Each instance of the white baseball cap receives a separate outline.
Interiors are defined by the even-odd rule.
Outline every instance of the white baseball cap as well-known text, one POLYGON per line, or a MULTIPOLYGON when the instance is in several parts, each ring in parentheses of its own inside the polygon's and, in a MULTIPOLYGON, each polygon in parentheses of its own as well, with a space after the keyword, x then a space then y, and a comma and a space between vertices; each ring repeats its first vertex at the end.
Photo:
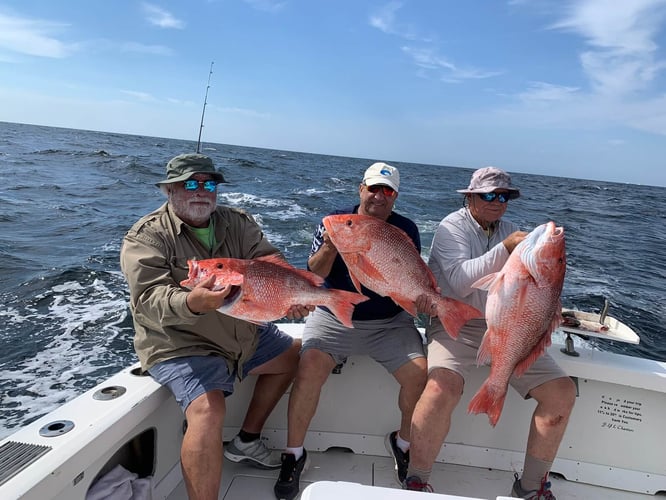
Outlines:
POLYGON ((400 180, 399 172, 397 168, 383 162, 375 162, 365 172, 363 179, 363 183, 367 186, 378 185, 386 185, 398 192, 400 180))

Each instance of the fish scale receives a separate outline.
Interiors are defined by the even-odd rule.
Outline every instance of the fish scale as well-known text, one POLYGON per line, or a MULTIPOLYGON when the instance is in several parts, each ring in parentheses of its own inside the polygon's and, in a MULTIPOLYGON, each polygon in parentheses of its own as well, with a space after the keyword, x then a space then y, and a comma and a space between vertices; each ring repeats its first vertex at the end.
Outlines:
POLYGON ((537 227, 518 244, 501 270, 486 276, 474 283, 473 287, 488 290, 486 309, 487 328, 477 354, 477 364, 491 363, 489 375, 470 402, 468 408, 469 413, 486 413, 492 426, 496 425, 500 417, 511 375, 521 376, 545 351, 551 342, 551 334, 562 322, 560 297, 566 270, 566 259, 564 230, 551 221, 537 227))
POLYGON ((360 214, 338 214, 324 217, 323 223, 330 238, 348 268, 356 289, 361 290, 361 284, 382 296, 389 296, 397 304, 413 316, 417 316, 416 299, 425 294, 437 308, 437 315, 449 334, 455 339, 460 329, 469 319, 481 317, 482 313, 475 308, 456 300, 441 296, 437 291, 437 284, 433 274, 421 257, 411 238, 401 229, 379 218, 360 214))
POLYGON ((352 316, 355 305, 369 299, 363 294, 341 290, 324 288, 322 278, 309 271, 295 268, 277 256, 271 255, 254 259, 243 259, 221 258, 188 261, 189 271, 188 278, 179 284, 191 289, 214 274, 216 277, 214 289, 222 289, 227 286, 233 287, 223 305, 217 310, 221 313, 251 322, 261 324, 279 319, 285 316, 293 305, 321 305, 327 307, 345 326, 353 327, 352 316))

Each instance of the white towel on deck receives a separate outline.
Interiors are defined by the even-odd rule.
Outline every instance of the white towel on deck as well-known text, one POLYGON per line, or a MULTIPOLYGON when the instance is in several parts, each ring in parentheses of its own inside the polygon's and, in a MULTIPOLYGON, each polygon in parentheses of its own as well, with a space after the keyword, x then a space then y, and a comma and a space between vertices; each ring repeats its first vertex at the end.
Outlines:
POLYGON ((142 478, 138 478, 138 475, 129 471, 119 464, 106 474, 97 480, 89 489, 86 495, 86 500, 152 500, 152 494, 153 490, 152 477, 142 478))

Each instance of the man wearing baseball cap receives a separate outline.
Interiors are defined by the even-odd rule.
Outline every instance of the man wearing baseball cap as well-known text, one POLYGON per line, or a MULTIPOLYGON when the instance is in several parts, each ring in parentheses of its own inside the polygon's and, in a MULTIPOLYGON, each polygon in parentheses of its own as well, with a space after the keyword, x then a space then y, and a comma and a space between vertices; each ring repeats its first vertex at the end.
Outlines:
MULTIPOLYGON (((301 359, 289 400, 287 446, 282 456, 282 465, 274 490, 277 500, 293 500, 300 492, 300 476, 306 468, 308 456, 303 446, 308 427, 316 412, 321 390, 329 375, 336 365, 342 365, 349 355, 366 354, 378 362, 396 379, 400 386, 399 403, 401 418, 398 429, 391 432, 386 436, 385 444, 394 461, 398 481, 404 481, 408 466, 411 414, 426 381, 426 362, 423 349, 423 342, 415 326, 413 318, 390 298, 381 296, 364 286, 361 292, 370 299, 357 305, 352 316, 354 328, 348 328, 325 308, 317 307, 307 320, 303 331, 301 359)), ((359 204, 337 210, 333 214, 355 213, 379 218, 405 231, 420 253, 421 247, 420 235, 415 222, 393 210, 400 186, 400 176, 397 168, 384 162, 375 162, 367 168, 358 187, 359 204)), ((325 279, 325 287, 356 291, 348 269, 321 222, 315 231, 307 264, 309 269, 325 279)), ((424 303, 420 312, 429 313, 431 304, 424 303)))

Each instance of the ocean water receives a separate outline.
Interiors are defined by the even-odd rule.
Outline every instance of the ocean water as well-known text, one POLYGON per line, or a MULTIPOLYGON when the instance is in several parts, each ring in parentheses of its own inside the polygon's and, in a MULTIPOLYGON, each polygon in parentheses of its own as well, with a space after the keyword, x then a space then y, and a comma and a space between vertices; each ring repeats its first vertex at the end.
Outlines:
MULTIPOLYGON (((154 183, 163 178, 165 162, 176 154, 195 151, 196 141, 188 141, 17 124, 0 122, 0 379, 0 437, 50 411, 136 360, 132 345, 133 328, 127 305, 129 295, 117 261, 124 232, 140 217, 165 201, 154 183)), ((564 307, 598 312, 607 298, 610 302, 610 314, 632 327, 642 339, 638 346, 598 339, 575 340, 599 349, 666 362, 666 188, 514 173, 514 183, 521 188, 522 198, 511 202, 506 216, 528 230, 550 219, 566 228, 568 265, 562 299, 564 307)), ((357 188, 364 170, 373 161, 387 158, 363 159, 204 143, 202 151, 212 157, 229 182, 219 188, 219 203, 244 208, 253 214, 268 236, 294 266, 305 267, 313 231, 322 216, 336 207, 352 204, 358 200, 357 188)), ((461 206, 462 196, 454 191, 467 186, 472 169, 391 161, 400 169, 402 184, 396 210, 418 222, 422 238, 425 259, 435 230, 443 216, 461 206)), ((498 165, 510 171, 511 165, 498 165)))

